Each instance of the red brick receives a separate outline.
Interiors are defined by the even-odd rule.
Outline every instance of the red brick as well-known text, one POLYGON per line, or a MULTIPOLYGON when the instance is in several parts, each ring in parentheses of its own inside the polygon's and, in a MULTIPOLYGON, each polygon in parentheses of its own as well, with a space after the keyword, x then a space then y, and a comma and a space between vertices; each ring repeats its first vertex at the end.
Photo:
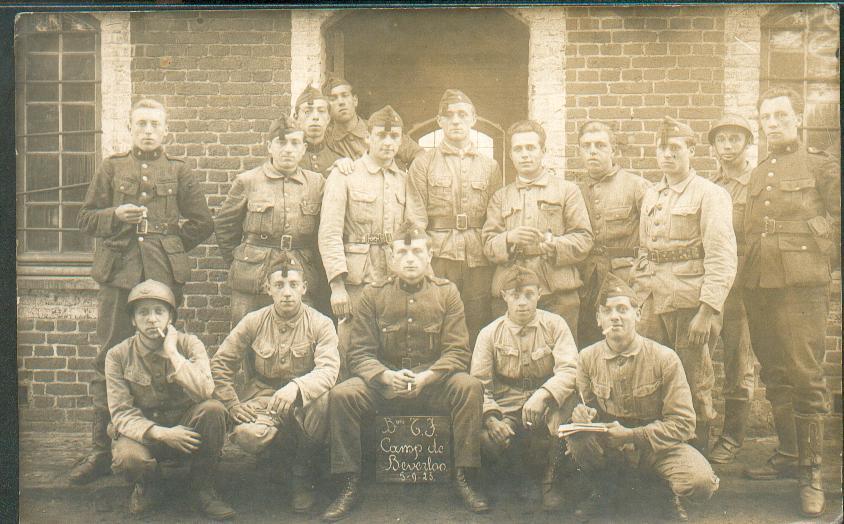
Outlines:
POLYGON ((701 33, 692 31, 684 32, 686 31, 663 31, 659 33, 659 40, 662 42, 700 42, 702 38, 701 33))
POLYGON ((659 33, 652 31, 623 31, 614 31, 612 34, 612 41, 620 43, 631 42, 656 42, 658 38, 659 33))
POLYGON ((72 383, 77 381, 77 373, 74 371, 56 371, 56 380, 59 382, 67 382, 72 383))
POLYGON ((610 85, 610 92, 614 94, 644 94, 653 92, 653 84, 649 82, 639 82, 635 83, 627 82, 622 83, 618 83, 610 85))
POLYGON ((36 357, 51 357, 56 356, 53 346, 47 345, 40 345, 34 347, 34 353, 36 357))
POLYGON ((35 333, 17 333, 17 342, 25 344, 35 344, 44 343, 45 339, 45 333, 33 332, 35 333))
POLYGON ((67 362, 67 358, 53 357, 30 357, 24 359, 24 367, 31 370, 42 369, 61 369, 65 368, 67 362))
POLYGON ((600 32, 586 31, 571 31, 567 33, 567 41, 570 43, 600 43, 602 42, 607 43, 611 41, 611 33, 604 31, 600 32))
POLYGON ((632 58, 632 68, 665 68, 676 67, 678 59, 674 56, 647 56, 645 57, 636 57, 632 58))
POLYGON ((571 94, 604 94, 607 92, 607 88, 606 84, 598 83, 568 83, 566 86, 567 92, 571 94))
POLYGON ((699 86, 698 82, 682 81, 666 81, 662 82, 655 82, 653 87, 655 93, 697 93, 699 86))
POLYGON ((69 332, 76 331, 78 327, 77 321, 67 320, 58 320, 56 323, 56 327, 58 331, 63 332, 69 332))
POLYGON ((46 384, 46 391, 48 395, 66 396, 79 395, 88 395, 88 386, 85 384, 63 383, 46 384))
POLYGON ((37 320, 35 324, 35 329, 38 331, 55 331, 55 321, 51 320, 37 320))
POLYGON ((56 372, 52 371, 34 371, 32 374, 32 380, 39 382, 54 382, 56 377, 56 372))
POLYGON ((67 358, 67 369, 72 370, 89 370, 94 369, 94 358, 84 358, 81 357, 77 358, 67 358))
POLYGON ((85 344, 88 340, 88 333, 47 333, 47 342, 51 344, 85 344))

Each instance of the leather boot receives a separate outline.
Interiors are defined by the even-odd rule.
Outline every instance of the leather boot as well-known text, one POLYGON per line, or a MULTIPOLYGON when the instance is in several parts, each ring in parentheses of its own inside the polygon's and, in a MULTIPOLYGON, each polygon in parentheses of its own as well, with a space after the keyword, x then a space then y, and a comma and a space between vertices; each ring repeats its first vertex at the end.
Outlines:
POLYGON ((291 487, 291 503, 293 511, 297 513, 306 513, 311 509, 315 502, 315 489, 312 476, 312 457, 314 456, 315 446, 306 440, 308 438, 300 434, 297 448, 293 462, 290 489, 291 487))
POLYGON ((542 480, 542 511, 551 512, 559 510, 562 504, 562 498, 559 492, 557 484, 558 472, 562 458, 563 452, 563 446, 562 441, 552 438, 551 446, 548 453, 548 462, 542 480))
POLYGON ((822 416, 795 416, 795 420, 798 439, 799 461, 800 474, 799 478, 801 507, 801 513, 808 517, 817 517, 823 513, 825 505, 825 499, 822 484, 822 469, 823 430, 824 422, 822 416))
POLYGON ((797 478, 798 464, 798 450, 794 416, 791 404, 772 406, 772 412, 775 428, 779 441, 777 449, 764 465, 754 468, 745 468, 745 475, 749 478, 756 480, 774 480, 780 478, 797 478))
POLYGON ((463 501, 466 508, 475 513, 482 513, 489 510, 489 506, 485 497, 471 486, 466 477, 466 468, 457 468, 455 472, 455 477, 454 482, 456 490, 463 501))
POLYGON ((192 464, 190 473, 192 490, 195 495, 198 510, 208 518, 216 520, 226 520, 234 517, 236 513, 233 508, 224 501, 215 490, 214 483, 214 478, 216 478, 216 461, 212 462, 197 464, 192 464))
POLYGON ((738 451, 743 444, 746 433, 746 429, 750 406, 749 402, 744 400, 735 400, 729 399, 725 401, 725 411, 723 432, 722 433, 709 455, 709 462, 719 464, 727 464, 732 462, 735 458, 738 451))
POLYGON ((710 422, 706 421, 698 420, 696 424, 695 436, 693 440, 688 443, 695 448, 705 457, 707 457, 709 452, 710 422))
POLYGON ((69 474, 69 482, 76 485, 86 484, 111 473, 111 440, 108 435, 107 430, 110 419, 109 412, 102 410, 95 410, 93 414, 92 429, 92 450, 90 454, 77 461, 69 474))
POLYGON ((354 506, 357 502, 360 496, 360 475, 357 473, 349 473, 344 476, 343 481, 343 486, 338 496, 325 511, 322 516, 323 521, 333 522, 340 520, 348 516, 354 506))
POLYGON ((667 511, 667 516, 669 520, 681 522, 687 522, 689 519, 688 514, 682 499, 679 495, 672 494, 670 502, 667 511))
POLYGON ((133 491, 130 497, 129 508, 130 515, 141 515, 159 504, 161 499, 161 479, 160 468, 157 464, 155 470, 142 476, 136 480, 133 491))

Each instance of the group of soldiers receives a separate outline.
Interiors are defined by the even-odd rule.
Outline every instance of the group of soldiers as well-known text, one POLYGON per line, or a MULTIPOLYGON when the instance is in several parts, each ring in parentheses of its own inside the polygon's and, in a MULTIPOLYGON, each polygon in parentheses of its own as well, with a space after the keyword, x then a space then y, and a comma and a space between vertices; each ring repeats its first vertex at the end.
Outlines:
POLYGON ((520 472, 527 491, 549 511, 561 506, 556 482, 564 469, 591 491, 577 511, 587 517, 606 509, 620 469, 652 473, 668 482, 672 516, 686 520, 685 499, 708 499, 720 484, 709 463, 731 463, 743 443, 754 381, 752 342, 772 406, 779 447, 766 465, 746 471, 753 478, 798 477, 803 514, 818 516, 825 506, 820 474, 824 416, 830 408, 822 367, 831 255, 840 221, 839 160, 800 143, 802 98, 788 88, 772 88, 759 98, 759 122, 771 152, 755 169, 746 156, 755 136, 748 121, 728 113, 708 132, 720 169, 711 181, 690 168, 697 137, 689 126, 666 116, 659 130, 656 154, 663 177, 656 185, 620 167, 615 133, 606 122, 588 121, 579 128, 578 146, 587 173, 577 184, 543 166, 546 133, 536 121, 518 121, 506 132, 516 180, 504 186, 498 162, 479 153, 470 135, 478 117, 468 95, 451 88, 441 98, 437 118, 444 139, 428 151, 408 137, 401 117, 388 105, 364 120, 357 112, 357 97, 349 81, 333 76, 318 90, 309 86, 296 100, 292 115, 274 120, 267 137, 268 161, 236 176, 224 202, 213 219, 200 186, 184 162, 162 151, 168 117, 162 104, 145 98, 134 105, 130 119, 133 150, 106 158, 93 178, 79 217, 80 229, 98 238, 92 277, 100 284, 97 333, 101 343, 94 383, 93 451, 70 472, 73 483, 89 482, 113 469, 134 483, 129 510, 140 514, 160 499, 160 460, 173 456, 189 457, 191 483, 201 512, 212 518, 230 518, 235 512, 216 492, 212 483, 226 436, 246 451, 286 462, 293 510, 306 513, 314 504, 314 458, 328 445, 331 473, 340 478, 339 494, 321 516, 329 522, 345 518, 361 497, 361 428, 375 412, 408 407, 450 414, 453 426, 454 487, 470 511, 490 509, 478 478, 481 464, 520 472), (187 253, 213 233, 229 272, 233 329, 210 360, 201 340, 173 327, 192 266, 187 253), (725 423, 714 448, 709 447, 714 375, 710 351, 719 337, 724 341, 725 423), (605 422, 603 433, 581 432, 559 440, 556 428, 565 423, 605 422))

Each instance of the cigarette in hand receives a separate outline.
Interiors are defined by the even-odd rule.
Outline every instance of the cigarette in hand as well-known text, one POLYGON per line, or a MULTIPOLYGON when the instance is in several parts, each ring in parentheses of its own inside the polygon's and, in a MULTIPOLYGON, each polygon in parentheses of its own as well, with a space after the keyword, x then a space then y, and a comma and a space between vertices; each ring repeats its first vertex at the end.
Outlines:
POLYGON ((341 316, 338 321, 338 325, 341 324, 345 323, 347 321, 347 317, 345 316, 341 316))
POLYGON ((532 422, 529 421, 525 422, 525 424, 527 427, 532 427, 532 422))
POLYGON ((411 391, 412 389, 412 383, 408 382, 407 385, 407 391, 411 391))
POLYGON ((161 338, 166 338, 166 336, 164 332, 163 332, 161 328, 156 328, 157 331, 161 338))

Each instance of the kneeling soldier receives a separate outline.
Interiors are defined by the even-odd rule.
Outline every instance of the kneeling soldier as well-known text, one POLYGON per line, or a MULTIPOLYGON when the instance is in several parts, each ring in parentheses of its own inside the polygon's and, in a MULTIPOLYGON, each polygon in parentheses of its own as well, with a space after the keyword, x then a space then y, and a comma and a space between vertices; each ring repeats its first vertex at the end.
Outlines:
POLYGON ((292 259, 282 259, 280 264, 271 269, 266 279, 267 289, 274 304, 246 315, 226 338, 210 363, 215 383, 215 397, 224 403, 236 425, 230 438, 249 453, 258 453, 273 443, 276 452, 284 440, 295 442, 291 481, 292 505, 295 512, 306 512, 314 503, 311 461, 317 448, 326 438, 327 392, 334 384, 338 375, 340 362, 337 336, 331 320, 301 301, 307 287, 302 268, 292 259), (235 376, 243 363, 246 370, 246 383, 240 397, 235 390, 235 376))
MULTIPOLYGON (((553 510, 559 507, 560 498, 553 488, 562 449, 556 437, 557 426, 568 420, 574 405, 577 358, 577 350, 570 328, 559 315, 536 309, 540 294, 538 276, 531 270, 513 266, 503 274, 501 294, 507 305, 507 314, 492 322, 480 332, 472 357, 471 374, 484 384, 484 430, 481 436, 482 450, 493 459, 504 459, 507 453, 514 468, 528 464, 535 470, 545 464, 541 493, 543 509, 553 510), (513 456, 514 448, 518 449, 520 456, 513 456)), ((531 482, 531 491, 536 491, 535 483, 531 482)))
POLYGON ((196 336, 179 333, 171 323, 175 321, 176 301, 170 287, 153 280, 148 280, 132 288, 128 298, 128 306, 136 334, 112 348, 106 356, 105 369, 108 400, 112 423, 109 429, 112 436, 112 471, 122 474, 135 485, 130 501, 130 513, 143 513, 158 501, 160 494, 160 470, 157 459, 183 456, 189 458, 190 466, 191 490, 196 496, 200 511, 208 517, 216 519, 231 518, 235 513, 215 492, 213 482, 225 437, 226 415, 224 405, 211 398, 214 388, 205 346, 196 336))
POLYGON ((431 246, 424 230, 405 222, 393 236, 390 262, 397 276, 365 287, 351 325, 352 341, 348 356, 349 371, 355 376, 332 389, 329 395, 332 473, 344 475, 343 489, 322 517, 332 522, 344 518, 358 500, 361 465, 361 419, 386 406, 420 406, 450 410, 454 428, 455 482, 458 493, 471 511, 482 512, 488 509, 487 501, 466 481, 466 469, 480 467, 480 444, 479 440, 483 389, 479 381, 466 373, 471 356, 463 307, 457 287, 446 279, 430 276, 431 246))
POLYGON ((636 328, 641 316, 633 290, 613 274, 609 274, 599 295, 597 320, 607 338, 582 350, 579 355, 577 387, 585 404, 576 406, 571 417, 574 423, 603 422, 611 423, 606 434, 582 433, 568 437, 568 450, 580 470, 587 474, 593 493, 577 511, 584 517, 606 507, 601 491, 617 483, 616 470, 629 467, 653 473, 667 481, 673 494, 672 519, 684 521, 688 519, 683 503, 684 498, 708 500, 718 487, 720 481, 702 454, 685 442, 694 437, 695 417, 691 394, 680 359, 674 351, 638 334, 636 328))

